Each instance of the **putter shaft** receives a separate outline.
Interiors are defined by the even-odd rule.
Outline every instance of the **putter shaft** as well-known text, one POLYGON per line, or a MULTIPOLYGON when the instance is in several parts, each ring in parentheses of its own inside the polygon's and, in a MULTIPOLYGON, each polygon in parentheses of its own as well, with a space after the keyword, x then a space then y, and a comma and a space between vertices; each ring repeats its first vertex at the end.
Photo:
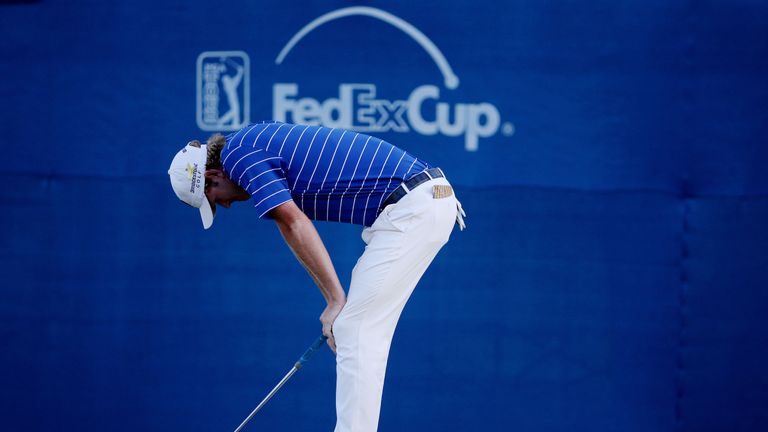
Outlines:
POLYGON ((242 429, 252 418, 272 397, 291 377, 298 370, 298 366, 294 366, 272 390, 259 404, 248 416, 236 429, 235 432, 240 432, 242 429))
POLYGON ((235 430, 235 432, 240 432, 243 428, 253 417, 273 396, 303 365, 304 363, 308 361, 317 350, 324 344, 327 339, 327 336, 322 335, 309 347, 294 365, 293 367, 261 402, 235 430))

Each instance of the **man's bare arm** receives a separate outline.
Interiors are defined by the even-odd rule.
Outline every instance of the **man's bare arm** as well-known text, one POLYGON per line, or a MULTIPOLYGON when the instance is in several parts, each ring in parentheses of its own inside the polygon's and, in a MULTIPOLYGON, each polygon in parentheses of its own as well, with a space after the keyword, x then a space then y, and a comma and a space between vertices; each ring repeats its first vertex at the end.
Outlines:
POLYGON ((323 327, 323 332, 328 338, 329 345, 335 352, 335 342, 331 329, 333 323, 346 302, 346 297, 328 253, 312 222, 291 200, 271 210, 270 216, 274 218, 283 237, 296 257, 313 279, 327 302, 327 306, 320 317, 323 327))

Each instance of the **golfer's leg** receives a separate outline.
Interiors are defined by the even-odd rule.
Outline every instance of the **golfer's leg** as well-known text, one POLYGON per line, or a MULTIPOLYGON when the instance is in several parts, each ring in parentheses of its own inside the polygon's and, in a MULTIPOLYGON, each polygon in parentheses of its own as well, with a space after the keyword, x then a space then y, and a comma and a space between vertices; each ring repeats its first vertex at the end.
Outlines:
POLYGON ((346 306, 334 324, 333 329, 337 347, 337 419, 336 432, 374 432, 377 428, 385 373, 389 349, 396 325, 405 304, 417 283, 441 247, 447 240, 455 215, 455 204, 439 205, 426 211, 412 198, 404 206, 412 205, 421 212, 417 220, 409 221, 405 230, 401 230, 385 217, 364 232, 364 238, 368 244, 363 254, 354 268, 346 306))

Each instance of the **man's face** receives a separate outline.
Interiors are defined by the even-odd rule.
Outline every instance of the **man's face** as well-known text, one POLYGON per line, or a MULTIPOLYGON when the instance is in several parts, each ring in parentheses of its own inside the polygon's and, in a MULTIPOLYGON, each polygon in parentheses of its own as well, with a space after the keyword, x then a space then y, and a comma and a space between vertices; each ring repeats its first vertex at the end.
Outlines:
POLYGON ((213 169, 206 171, 205 175, 206 179, 205 192, 209 202, 220 205, 229 209, 233 201, 240 201, 248 198, 247 193, 233 182, 220 170, 213 169))

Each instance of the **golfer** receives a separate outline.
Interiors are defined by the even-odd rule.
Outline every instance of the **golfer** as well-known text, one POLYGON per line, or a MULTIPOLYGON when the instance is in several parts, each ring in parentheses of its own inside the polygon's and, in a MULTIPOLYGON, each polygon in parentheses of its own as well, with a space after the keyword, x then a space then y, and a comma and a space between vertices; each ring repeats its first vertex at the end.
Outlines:
POLYGON ((212 226, 217 205, 228 208, 235 202, 250 200, 258 217, 273 219, 289 247, 316 283, 327 303, 320 316, 322 331, 336 355, 337 369, 336 407, 337 415, 336 432, 371 432, 377 429, 386 366, 391 340, 402 310, 418 281, 441 248, 448 241, 455 220, 463 230, 463 212, 443 171, 412 155, 378 138, 342 129, 272 122, 250 124, 232 135, 213 135, 205 145, 193 140, 175 155, 169 171, 172 188, 180 200, 199 209, 204 228, 212 226), (348 293, 344 291, 326 249, 311 220, 342 222, 363 225, 362 237, 367 246, 354 267, 348 293))

